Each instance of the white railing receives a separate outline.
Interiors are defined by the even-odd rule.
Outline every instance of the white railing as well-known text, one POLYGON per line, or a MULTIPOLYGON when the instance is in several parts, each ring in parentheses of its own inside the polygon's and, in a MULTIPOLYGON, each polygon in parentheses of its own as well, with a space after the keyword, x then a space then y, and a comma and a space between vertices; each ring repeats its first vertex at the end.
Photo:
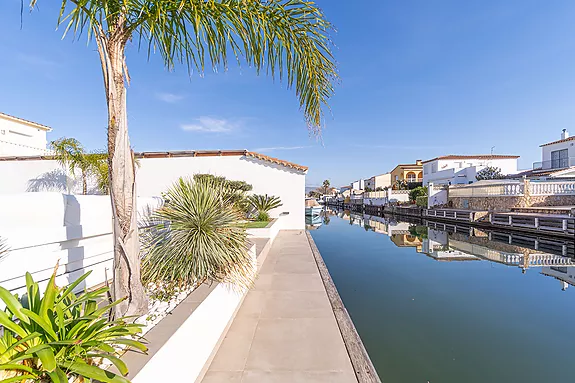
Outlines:
POLYGON ((575 181, 560 181, 542 182, 532 181, 530 184, 530 189, 531 195, 575 195, 575 181))
POLYGON ((396 195, 403 194, 409 194, 410 190, 393 190, 392 188, 391 193, 392 194, 398 194, 396 195))
POLYGON ((524 196, 524 182, 520 183, 511 183, 476 186, 451 186, 449 189, 449 197, 479 197, 502 196, 524 196))
POLYGON ((367 198, 387 198, 387 192, 385 191, 379 191, 375 192, 370 192, 364 193, 366 199, 367 198))

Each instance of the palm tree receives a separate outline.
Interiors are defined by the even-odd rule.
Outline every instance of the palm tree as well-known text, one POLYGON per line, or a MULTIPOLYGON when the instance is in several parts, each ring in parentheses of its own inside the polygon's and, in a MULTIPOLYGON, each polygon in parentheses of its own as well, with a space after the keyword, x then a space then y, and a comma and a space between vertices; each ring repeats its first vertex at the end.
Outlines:
POLYGON ((325 181, 324 179, 322 186, 323 190, 323 194, 327 194, 330 187, 330 181, 326 179, 325 181))
POLYGON ((275 208, 283 206, 279 197, 275 196, 261 195, 256 195, 249 196, 249 201, 253 209, 257 211, 258 215, 257 217, 258 221, 269 221, 269 211, 275 208))
POLYGON ((54 153, 54 158, 59 162, 62 167, 66 169, 75 177, 77 169, 79 169, 81 173, 82 187, 82 194, 87 194, 87 180, 90 175, 95 173, 105 159, 107 154, 99 153, 87 153, 81 143, 77 140, 73 138, 61 138, 50 142, 49 147, 54 153))
MULTIPOLYGON (((134 39, 147 48, 148 55, 155 51, 161 55, 167 68, 171 70, 178 61, 202 73, 208 61, 214 69, 220 67, 227 68, 230 53, 239 63, 241 58, 259 74, 262 70, 287 81, 287 87, 294 87, 309 129, 318 135, 321 130, 324 106, 333 93, 333 83, 338 79, 331 50, 329 34, 331 26, 319 8, 312 2, 305 0, 123 0, 62 0, 61 12, 57 23, 66 25, 64 34, 70 30, 77 34, 85 33, 96 41, 102 70, 108 110, 108 145, 110 181, 110 193, 114 218, 114 292, 116 297, 128 297, 125 301, 116 307, 116 316, 141 314, 147 311, 147 301, 140 279, 139 251, 136 200, 135 172, 128 132, 126 100, 126 86, 130 81, 125 54, 126 44, 134 39)), ((31 0, 31 7, 35 6, 39 0, 31 0)))
POLYGON ((154 286, 170 294, 176 289, 196 286, 206 281, 229 282, 243 289, 251 285, 255 271, 246 246, 246 233, 243 226, 244 216, 236 207, 233 198, 226 185, 214 178, 198 177, 193 181, 181 178, 165 193, 165 205, 151 215, 142 233, 143 256, 142 263, 142 280, 146 286, 154 286))

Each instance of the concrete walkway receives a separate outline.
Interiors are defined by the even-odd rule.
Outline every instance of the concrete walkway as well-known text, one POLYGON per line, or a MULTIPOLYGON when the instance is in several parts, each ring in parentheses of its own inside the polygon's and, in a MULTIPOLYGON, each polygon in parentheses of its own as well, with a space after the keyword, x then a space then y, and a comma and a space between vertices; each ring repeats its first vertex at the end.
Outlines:
POLYGON ((254 288, 247 295, 202 382, 207 383, 229 382, 234 383, 269 383, 320 382, 339 383, 357 382, 352 366, 308 241, 304 231, 281 231, 275 241, 262 266, 254 288))

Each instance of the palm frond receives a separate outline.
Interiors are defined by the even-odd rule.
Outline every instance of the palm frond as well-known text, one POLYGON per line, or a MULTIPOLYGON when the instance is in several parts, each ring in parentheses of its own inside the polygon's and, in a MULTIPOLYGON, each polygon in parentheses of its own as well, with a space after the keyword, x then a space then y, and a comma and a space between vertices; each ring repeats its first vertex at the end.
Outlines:
MULTIPOLYGON (((71 32, 78 36, 85 31, 89 39, 95 34, 105 36, 108 40, 125 41, 133 39, 150 54, 158 52, 162 57, 167 68, 172 69, 176 63, 184 63, 190 72, 195 70, 202 74, 209 63, 216 72, 220 68, 227 70, 230 55, 240 64, 243 60, 258 73, 264 71, 272 76, 286 81, 288 88, 294 88, 307 123, 312 132, 319 133, 322 126, 323 108, 334 92, 334 84, 338 79, 330 35, 333 29, 320 8, 312 2, 305 0, 140 0, 107 1, 93 0, 62 0, 61 13, 58 22, 65 25, 65 34, 71 32)), ((31 0, 31 7, 36 6, 37 0, 31 0)))
POLYGON ((261 195, 254 194, 256 195, 250 195, 249 200, 253 208, 259 212, 257 213, 267 213, 271 210, 275 208, 283 206, 279 197, 275 196, 261 195))
POLYGON ((189 179, 180 178, 165 194, 165 204, 151 215, 149 225, 142 230, 142 278, 145 285, 169 289, 190 287, 206 281, 229 282, 243 289, 249 287, 253 281, 254 271, 251 258, 246 248, 246 234, 242 224, 243 218, 234 205, 223 185, 210 178, 199 178, 194 182, 189 179))

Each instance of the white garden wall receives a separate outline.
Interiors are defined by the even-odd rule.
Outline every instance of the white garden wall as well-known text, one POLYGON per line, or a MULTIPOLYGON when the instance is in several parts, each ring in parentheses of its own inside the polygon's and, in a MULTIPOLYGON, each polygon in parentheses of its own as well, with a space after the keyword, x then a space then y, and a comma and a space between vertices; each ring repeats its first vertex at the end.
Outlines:
MULTIPOLYGON (((113 245, 112 236, 112 217, 109 196, 75 196, 52 192, 53 193, 27 193, 12 195, 0 195, 0 211, 2 215, 0 222, 0 237, 5 240, 9 251, 0 261, 0 285, 15 293, 25 292, 25 273, 30 272, 36 281, 44 285, 51 276, 54 267, 58 261, 57 284, 61 286, 68 284, 87 272, 92 271, 91 275, 79 286, 78 290, 95 286, 103 283, 112 276, 113 245)), ((142 198, 138 200, 140 212, 144 212, 148 208, 156 208, 161 203, 159 199, 142 198)))
MULTIPOLYGON (((284 220, 283 229, 304 229, 305 223, 304 209, 305 195, 305 172, 274 163, 245 156, 212 156, 201 157, 182 157, 140 158, 137 173, 137 194, 144 197, 159 196, 180 177, 191 177, 197 173, 208 173, 225 177, 231 180, 242 180, 254 186, 252 193, 274 195, 281 199, 283 206, 271 211, 269 216, 276 218, 283 213, 288 213, 284 220)), ((77 194, 81 191, 81 182, 65 174, 55 160, 0 160, 0 195, 28 192, 55 192, 66 193, 70 191, 77 194)), ((93 186, 89 184, 89 194, 97 193, 93 186)))

